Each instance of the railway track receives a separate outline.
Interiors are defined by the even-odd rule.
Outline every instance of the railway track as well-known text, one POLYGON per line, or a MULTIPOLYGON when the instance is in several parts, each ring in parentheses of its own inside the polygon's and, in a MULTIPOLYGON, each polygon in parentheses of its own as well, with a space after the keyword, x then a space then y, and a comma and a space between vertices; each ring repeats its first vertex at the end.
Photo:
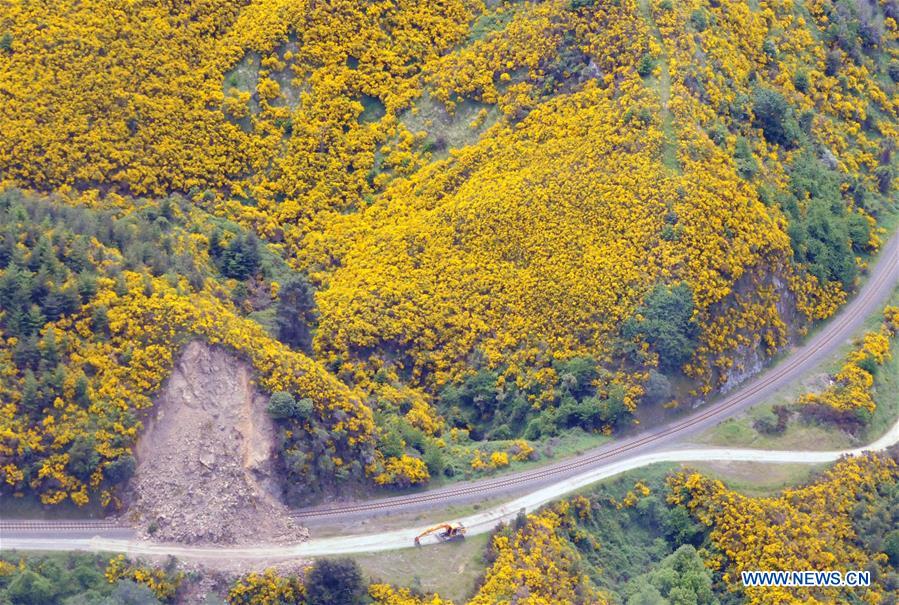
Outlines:
POLYGON ((130 525, 112 520, 8 520, 0 519, 0 538, 4 531, 33 532, 50 532, 57 531, 74 532, 83 531, 88 532, 118 530, 131 530, 130 525))
POLYGON ((310 508, 297 511, 293 516, 306 521, 368 512, 373 513, 456 500, 461 501, 477 495, 497 495, 544 485, 551 480, 567 478, 586 468, 621 457, 636 450, 647 451, 680 437, 685 437, 712 424, 725 419, 791 380, 831 347, 845 340, 865 317, 871 313, 871 306, 889 294, 891 285, 896 285, 899 259, 899 234, 888 242, 872 276, 853 301, 818 334, 783 362, 763 374, 732 395, 688 417, 660 429, 650 431, 619 443, 600 447, 576 458, 540 468, 477 482, 419 493, 363 502, 310 508))
MULTIPOLYGON (((600 464, 610 464, 617 459, 650 452, 664 444, 711 426, 749 406, 814 366, 825 353, 845 340, 892 290, 897 282, 897 265, 899 261, 899 234, 888 242, 868 281, 853 300, 813 338, 784 361, 749 383, 735 393, 683 419, 622 441, 597 448, 578 457, 535 469, 460 485, 389 498, 298 510, 293 516, 307 522, 335 517, 360 514, 379 514, 441 503, 466 502, 477 496, 481 499, 544 487, 557 481, 562 481, 600 464)), ((0 519, 0 540, 5 532, 34 533, 103 532, 126 532, 131 529, 127 524, 112 520, 50 521, 0 519)))

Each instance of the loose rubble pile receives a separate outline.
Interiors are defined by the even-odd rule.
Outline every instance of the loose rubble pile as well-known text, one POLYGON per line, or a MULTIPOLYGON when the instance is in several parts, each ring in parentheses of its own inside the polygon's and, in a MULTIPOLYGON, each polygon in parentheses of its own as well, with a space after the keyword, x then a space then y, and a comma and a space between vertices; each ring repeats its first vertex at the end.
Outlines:
POLYGON ((138 524, 144 536, 157 540, 193 543, 237 544, 298 542, 308 538, 308 532, 289 517, 288 510, 280 501, 273 471, 273 452, 274 426, 266 411, 268 398, 255 388, 250 367, 226 351, 194 340, 185 348, 172 373, 156 399, 155 417, 149 420, 137 449, 138 466, 130 485, 128 517, 138 524))

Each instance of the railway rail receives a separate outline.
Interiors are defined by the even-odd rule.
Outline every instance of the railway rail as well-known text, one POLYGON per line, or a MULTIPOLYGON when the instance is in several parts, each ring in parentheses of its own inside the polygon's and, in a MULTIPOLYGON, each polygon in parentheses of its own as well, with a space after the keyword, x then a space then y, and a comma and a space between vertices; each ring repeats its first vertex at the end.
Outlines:
POLYGON ((869 280, 845 309, 808 342, 783 361, 747 384, 738 391, 715 403, 708 404, 699 411, 664 427, 639 434, 632 438, 599 447, 575 458, 518 473, 406 495, 353 503, 307 508, 293 514, 307 523, 322 518, 388 511, 429 504, 470 501, 475 495, 507 495, 512 492, 542 486, 550 481, 569 477, 586 468, 616 459, 636 450, 644 452, 679 438, 683 438, 732 416, 794 379, 833 347, 847 339, 876 306, 888 297, 897 282, 897 264, 899 260, 899 234, 887 243, 869 280))
MULTIPOLYGON (((394 497, 298 510, 293 514, 308 525, 334 517, 346 518, 355 515, 377 515, 418 510, 422 507, 442 506, 519 493, 529 494, 514 501, 544 502, 585 483, 657 461, 686 461, 699 459, 754 460, 774 462, 799 461, 810 462, 834 460, 843 453, 811 452, 763 452, 722 448, 678 449, 656 452, 661 445, 683 439, 715 424, 762 400, 768 395, 815 366, 821 358, 849 338, 868 316, 887 299, 899 280, 899 237, 898 233, 886 245, 867 282, 852 301, 817 334, 783 361, 730 395, 670 424, 597 448, 578 457, 538 468, 479 481, 394 497)), ((127 547, 128 552, 164 552, 180 556, 215 557, 221 552, 249 558, 271 554, 271 550, 248 548, 209 548, 174 545, 139 544, 126 538, 135 534, 126 522, 113 520, 24 520, 0 519, 0 548, 5 537, 14 535, 17 547, 48 549, 62 548, 113 549, 127 547), (99 534, 90 540, 74 536, 99 534)), ((330 554, 367 551, 401 547, 401 538, 386 542, 384 536, 361 536, 322 538, 303 544, 279 549, 286 556, 330 554)), ((496 520, 515 513, 512 502, 475 516, 485 518, 465 523, 473 531, 486 531, 496 520)), ((887 436, 890 444, 899 440, 898 422, 887 436)))
POLYGON ((123 529, 132 529, 127 523, 111 520, 6 520, 0 519, 0 537, 4 531, 36 532, 55 531, 85 531, 90 532, 123 529))

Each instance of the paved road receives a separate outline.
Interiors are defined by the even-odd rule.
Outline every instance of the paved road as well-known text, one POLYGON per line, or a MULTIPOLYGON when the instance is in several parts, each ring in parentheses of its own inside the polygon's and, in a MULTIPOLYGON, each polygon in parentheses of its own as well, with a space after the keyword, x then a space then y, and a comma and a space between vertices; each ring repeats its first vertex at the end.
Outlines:
MULTIPOLYGON (((715 448, 671 449, 673 444, 708 428, 760 402, 812 369, 858 330, 865 319, 881 307, 899 281, 899 236, 893 236, 871 269, 870 277, 857 296, 807 342, 774 367, 744 385, 734 393, 706 405, 682 419, 597 448, 577 457, 530 470, 397 497, 301 510, 296 514, 310 527, 338 518, 345 521, 353 518, 437 508, 501 497, 516 497, 510 502, 462 520, 473 534, 488 531, 500 521, 514 517, 521 508, 529 510, 580 487, 601 479, 655 462, 677 462, 703 460, 741 460, 763 462, 822 463, 856 452, 780 452, 715 448)), ((97 528, 94 538, 85 537, 92 531, 87 526, 75 531, 46 524, 26 527, 14 522, 0 521, 0 549, 16 548, 36 550, 112 550, 135 554, 172 554, 184 558, 219 559, 262 559, 384 550, 408 546, 417 529, 368 535, 314 539, 295 546, 255 548, 211 548, 143 543, 130 539, 127 528, 97 528)), ((874 448, 879 449, 899 440, 898 423, 874 448)))

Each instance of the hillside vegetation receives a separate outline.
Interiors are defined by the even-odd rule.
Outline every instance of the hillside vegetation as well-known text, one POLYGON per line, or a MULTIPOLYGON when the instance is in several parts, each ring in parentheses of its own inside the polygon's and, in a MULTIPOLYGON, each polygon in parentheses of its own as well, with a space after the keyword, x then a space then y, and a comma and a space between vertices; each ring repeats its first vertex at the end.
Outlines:
POLYGON ((115 489, 135 468, 131 452, 153 398, 184 344, 193 336, 237 350, 253 367, 272 400, 288 497, 296 503, 347 483, 406 487, 440 476, 485 473, 538 455, 533 444, 575 427, 606 433, 630 424, 638 408, 683 403, 735 385, 818 320, 831 316, 857 286, 897 207, 895 189, 899 64, 899 4, 894 0, 719 1, 553 0, 533 2, 462 0, 259 0, 35 2, 0 0, 0 403, 0 480, 6 493, 37 493, 45 503, 116 503, 115 489))

